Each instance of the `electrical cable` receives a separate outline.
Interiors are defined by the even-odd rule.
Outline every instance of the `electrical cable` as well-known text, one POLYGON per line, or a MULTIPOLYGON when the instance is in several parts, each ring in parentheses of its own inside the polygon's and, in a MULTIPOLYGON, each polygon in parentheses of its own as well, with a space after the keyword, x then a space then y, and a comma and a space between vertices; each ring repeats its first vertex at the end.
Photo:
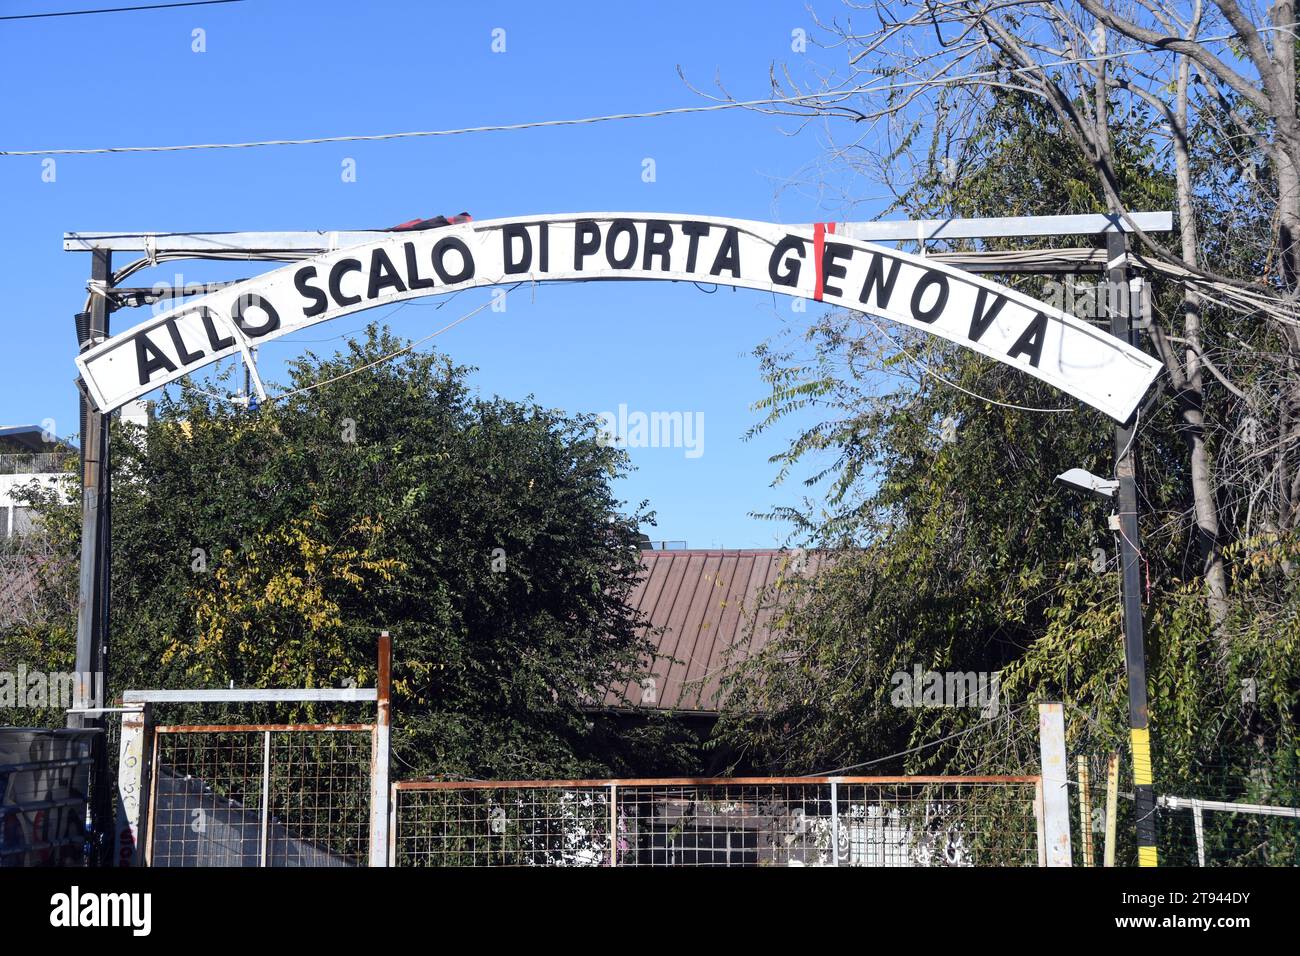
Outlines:
POLYGON ((30 20, 111 13, 133 12, 243 2, 243 0, 188 0, 188 2, 177 2, 149 5, 40 13, 32 14, 6 15, 0 16, 0 21, 30 20))
MULTIPOLYGON (((980 70, 948 77, 939 76, 906 82, 827 90, 784 97, 769 97, 743 101, 729 100, 703 105, 562 119, 434 130, 236 142, 147 146, 66 148, 36 150, 0 150, 0 156, 98 155, 116 153, 153 153, 219 149, 232 149, 353 142, 368 142, 596 124, 607 122, 783 105, 795 105, 808 101, 838 101, 870 93, 891 92, 912 87, 944 86, 971 80, 1028 72, 1038 72, 1055 67, 1105 61, 1150 54, 1149 50, 1130 50, 1085 57, 1064 58, 1024 67, 980 70)), ((1206 38, 1205 42, 1232 40, 1235 33, 1218 37, 1206 38)))
POLYGON ((977 393, 947 379, 932 369, 896 340, 867 314, 860 314, 885 338, 896 348, 914 362, 922 371, 943 383, 971 397, 989 404, 1014 410, 1043 413, 1067 413, 1078 412, 1077 408, 1063 407, 1050 408, 1042 407, 1029 407, 1005 402, 977 393))
MULTIPOLYGON (((906 750, 871 760, 827 771, 822 771, 801 775, 805 777, 834 776, 840 776, 850 771, 877 764, 913 754, 937 745, 966 735, 978 730, 985 729, 986 724, 977 724, 968 728, 906 750)), ((1009 717, 1027 708, 1029 704, 1025 703, 1008 710, 1006 715, 1009 717)))
POLYGON ((412 350, 418 346, 448 331, 492 305, 493 301, 489 300, 440 329, 395 351, 366 364, 319 382, 272 396, 267 396, 266 401, 273 402, 310 391, 336 382, 374 367, 412 350))

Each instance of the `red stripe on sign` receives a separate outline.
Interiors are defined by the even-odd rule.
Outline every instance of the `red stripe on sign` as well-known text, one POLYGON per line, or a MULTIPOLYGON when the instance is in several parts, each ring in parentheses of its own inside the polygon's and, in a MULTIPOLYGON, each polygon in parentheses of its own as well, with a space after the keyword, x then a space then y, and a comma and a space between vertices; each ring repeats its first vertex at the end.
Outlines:
POLYGON ((824 289, 824 274, 823 270, 825 237, 827 233, 835 234, 835 222, 823 223, 814 223, 814 262, 816 273, 816 279, 814 297, 815 301, 822 301, 824 289))

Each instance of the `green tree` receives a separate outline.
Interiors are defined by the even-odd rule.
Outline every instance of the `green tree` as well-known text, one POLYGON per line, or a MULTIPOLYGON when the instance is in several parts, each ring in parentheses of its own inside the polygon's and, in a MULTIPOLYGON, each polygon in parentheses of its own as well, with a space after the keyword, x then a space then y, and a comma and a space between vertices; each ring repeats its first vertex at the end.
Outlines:
MULTIPOLYGON (((830 489, 824 497, 774 514, 796 523, 799 544, 828 552, 817 574, 783 580, 779 637, 736 667, 724 688, 722 738, 750 757, 783 772, 825 771, 902 753, 873 771, 1017 772, 1036 766, 1036 700, 1065 700, 1071 748, 1081 752, 1126 752, 1127 716, 1116 541, 1106 522, 1111 509, 1052 481, 1071 466, 1109 475, 1114 465, 1113 424, 1016 371, 922 334, 885 329, 857 313, 832 313, 806 331, 757 350, 772 392, 759 403, 767 429, 814 408, 818 418, 777 459, 784 480, 803 470, 830 489), (917 668, 942 672, 1000 672, 1001 698, 996 720, 975 709, 898 707, 895 676, 917 668)), ((1185 417, 1179 401, 1164 400, 1142 418, 1138 441, 1150 693, 1159 790, 1166 793, 1293 804, 1297 795, 1295 718, 1300 707, 1300 677, 1295 658, 1300 599, 1288 572, 1300 550, 1300 537, 1252 528, 1227 494, 1222 511, 1233 543, 1223 549, 1229 599, 1217 614, 1210 608, 1197 538, 1185 417)), ((959 177, 936 171, 902 193, 898 205, 918 217, 1105 211, 1105 201, 1095 167, 1057 128, 1051 111, 1014 90, 1000 95, 963 148, 959 177)), ((1138 112, 1117 133, 1111 147, 1128 208, 1166 208, 1174 185, 1146 135, 1151 119, 1138 112)), ((1013 281, 1049 301, 1084 291, 1024 278, 1013 281)), ((1156 285, 1157 313, 1180 309, 1183 291, 1166 283, 1156 285)), ((1271 859, 1293 859, 1295 834, 1265 843, 1271 859)), ((1271 333, 1258 325, 1236 333, 1262 350, 1271 333)), ((1209 390, 1217 415, 1233 397, 1221 390, 1209 390)))
MULTIPOLYGON (((610 484, 628 466, 624 454, 599 442, 593 418, 471 393, 466 369, 437 354, 399 353, 406 344, 373 327, 332 358, 309 354, 291 364, 284 395, 251 414, 190 387, 162 400, 145 435, 119 429, 114 436, 111 688, 217 686, 269 687, 363 685, 374 680, 376 634, 387 627, 394 639, 394 750, 404 772, 510 777, 572 776, 639 771, 680 755, 655 720, 623 732, 597 710, 606 689, 625 683, 651 648, 627 599, 640 572, 637 529, 648 513, 622 513, 610 484)), ((47 501, 42 509, 45 534, 73 550, 78 536, 76 510, 47 501)), ((75 630, 64 605, 66 581, 48 581, 60 653, 75 630)), ((300 716, 335 717, 306 707, 300 716)))

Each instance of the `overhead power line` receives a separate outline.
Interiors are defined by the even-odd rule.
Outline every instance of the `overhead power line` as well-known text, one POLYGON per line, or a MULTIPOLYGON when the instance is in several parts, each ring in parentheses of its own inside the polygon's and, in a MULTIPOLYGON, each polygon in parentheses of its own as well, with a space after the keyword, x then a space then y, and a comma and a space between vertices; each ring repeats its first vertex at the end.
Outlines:
MULTIPOLYGON (((1061 59, 1014 68, 994 68, 950 76, 937 76, 910 81, 827 90, 781 97, 771 97, 741 101, 727 100, 707 104, 638 112, 629 112, 577 118, 535 121, 435 130, 237 142, 141 146, 71 148, 33 150, 0 150, 0 156, 97 155, 119 153, 154 153, 354 142, 369 142, 586 125, 617 121, 714 112, 767 106, 794 105, 809 101, 841 101, 866 94, 924 86, 948 86, 966 81, 1039 71, 1053 67, 1099 62, 1153 53, 1143 49, 1061 59)), ((1202 42, 1224 41, 1233 38, 1236 34, 1205 38, 1202 42)))
POLYGON ((785 97, 723 102, 704 105, 566 119, 547 120, 424 131, 410 131, 364 135, 351 135, 241 142, 173 145, 50 149, 46 150, 0 150, 2 156, 40 156, 167 152, 219 149, 235 149, 271 146, 306 145, 351 142, 370 142, 412 138, 448 136, 487 132, 511 131, 540 128, 586 125, 623 120, 709 112, 768 105, 793 104, 801 101, 843 97, 859 92, 854 90, 840 93, 828 91, 785 97))
POLYGON ((178 2, 161 4, 108 8, 0 16, 0 20, 6 21, 13 20, 27 20, 101 14, 130 12, 242 2, 244 0, 188 0, 188 2, 178 2))

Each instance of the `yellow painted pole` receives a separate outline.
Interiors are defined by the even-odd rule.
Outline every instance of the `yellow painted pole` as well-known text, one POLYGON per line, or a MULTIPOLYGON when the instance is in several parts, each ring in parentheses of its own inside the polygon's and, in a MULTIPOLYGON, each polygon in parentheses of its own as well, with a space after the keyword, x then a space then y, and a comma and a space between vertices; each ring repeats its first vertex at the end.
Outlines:
POLYGON ((1089 787, 1089 770, 1087 757, 1080 754, 1077 758, 1077 769, 1079 792, 1079 808, 1082 846, 1083 850, 1083 867, 1094 867, 1094 847, 1091 823, 1091 797, 1089 787))

